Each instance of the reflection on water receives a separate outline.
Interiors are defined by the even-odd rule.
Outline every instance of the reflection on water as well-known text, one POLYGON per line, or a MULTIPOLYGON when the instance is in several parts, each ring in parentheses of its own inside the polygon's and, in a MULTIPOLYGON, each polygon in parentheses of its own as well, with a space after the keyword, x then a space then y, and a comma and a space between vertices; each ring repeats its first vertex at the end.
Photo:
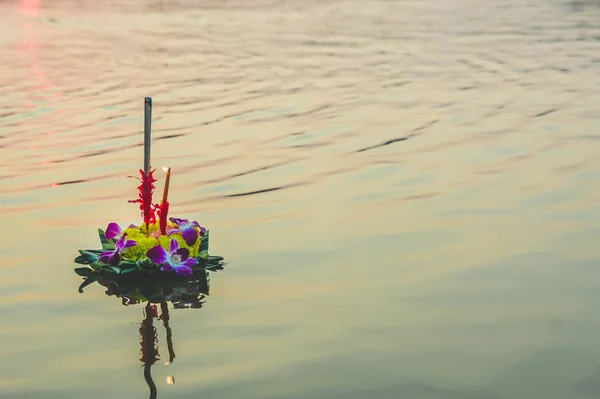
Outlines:
MULTIPOLYGON (((137 195, 128 178, 142 166, 142 97, 153 97, 154 166, 171 166, 174 170, 171 209, 211 227, 211 249, 228 259, 227 273, 212 273, 210 304, 197 311, 171 311, 169 320, 178 360, 167 367, 152 366, 153 380, 162 396, 171 398, 252 399, 358 398, 583 399, 598 396, 599 322, 593 315, 600 304, 599 275, 600 81, 600 8, 597 0, 326 0, 185 0, 171 1, 12 0, 0 2, 0 222, 0 316, 0 398, 135 398, 147 384, 135 358, 141 306, 120 306, 142 301, 122 286, 90 284, 80 296, 70 263, 73 249, 97 245, 96 229, 111 220, 138 223, 138 210, 125 202, 137 195)), ((158 316, 162 298, 184 292, 156 292, 158 316)), ((162 343, 167 335, 159 320, 153 319, 162 343)))
MULTIPOLYGON (((147 304, 144 310, 144 317, 139 330, 140 334, 141 354, 140 360, 144 366, 144 377, 150 389, 150 399, 157 399, 157 390, 151 374, 151 368, 154 363, 160 359, 158 348, 158 335, 153 323, 155 318, 163 320, 168 336, 171 336, 170 328, 168 327, 168 308, 164 301, 161 305, 161 315, 159 318, 156 305, 147 304), (165 305, 163 310, 163 304, 165 305)), ((174 358, 174 352, 172 346, 172 341, 168 341, 169 354, 173 353, 173 359, 169 360, 170 364, 174 358)))
MULTIPOLYGON (((176 276, 163 276, 135 274, 104 276, 100 279, 96 276, 87 276, 79 291, 83 293, 82 288, 96 282, 107 288, 106 295, 121 298, 123 305, 128 306, 145 302, 142 321, 139 328, 140 352, 140 360, 144 368, 144 378, 150 390, 150 399, 154 399, 158 397, 157 387, 152 377, 152 366, 161 359, 159 351, 159 336, 153 320, 161 321, 163 325, 168 356, 165 366, 174 363, 175 355, 172 330, 170 325, 169 302, 173 305, 174 309, 183 309, 188 308, 197 309, 202 307, 209 292, 209 270, 196 272, 192 277, 186 279, 176 276)), ((222 263, 211 267, 211 271, 223 270, 222 263)), ((167 384, 175 384, 175 378, 170 374, 167 378, 167 384)))
MULTIPOLYGON (((141 354, 140 360, 144 368, 144 377, 150 390, 150 399, 154 399, 158 397, 156 385, 152 379, 151 370, 152 366, 160 359, 158 344, 158 334, 154 324, 155 319, 162 321, 165 331, 167 348, 169 356, 169 361, 165 364, 172 364, 175 358, 172 336, 172 331, 169 322, 169 310, 167 302, 160 302, 160 316, 158 313, 157 305, 148 302, 144 308, 143 317, 139 331, 140 336, 141 354)), ((168 383, 173 384, 175 380, 173 376, 168 376, 168 383)))

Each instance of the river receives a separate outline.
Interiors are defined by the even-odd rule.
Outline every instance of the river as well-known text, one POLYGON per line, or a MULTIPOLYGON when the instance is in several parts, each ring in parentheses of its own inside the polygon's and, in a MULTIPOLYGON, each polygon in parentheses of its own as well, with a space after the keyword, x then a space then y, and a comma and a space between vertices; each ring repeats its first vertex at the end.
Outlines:
POLYGON ((0 255, 0 398, 147 398, 150 392, 140 362, 140 331, 145 316, 143 305, 125 306, 97 283, 77 292, 82 279, 73 272, 78 249, 98 247, 97 230, 112 222, 140 223, 139 209, 126 201, 137 196, 135 179, 143 163, 143 96, 154 99, 152 161, 162 188, 162 166, 171 166, 170 214, 197 220, 211 231, 211 253, 225 257, 225 270, 210 274, 210 293, 200 309, 170 309, 171 346, 177 357, 170 363, 164 323, 154 320, 160 357, 150 370, 160 398, 263 399, 398 399, 586 399, 600 396, 600 288, 600 2, 596 0, 245 0, 79 0, 0 0, 0 255))

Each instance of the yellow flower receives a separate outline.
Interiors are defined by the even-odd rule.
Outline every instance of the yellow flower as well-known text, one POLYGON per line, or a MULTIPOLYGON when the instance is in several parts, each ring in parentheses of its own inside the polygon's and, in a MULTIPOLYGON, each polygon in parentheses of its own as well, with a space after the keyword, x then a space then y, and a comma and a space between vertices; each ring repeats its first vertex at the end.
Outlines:
MULTIPOLYGON (((160 228, 158 222, 149 226, 148 232, 144 223, 138 227, 128 227, 124 232, 129 240, 135 240, 138 245, 125 249, 122 254, 125 259, 133 261, 137 261, 146 257, 147 251, 155 246, 160 245, 168 251, 170 248, 171 239, 175 239, 178 243, 180 248, 187 248, 190 252, 190 257, 198 257, 199 249, 203 237, 199 237, 193 245, 189 246, 185 241, 180 233, 175 233, 170 236, 155 234, 160 228)), ((175 223, 169 222, 168 226, 177 227, 175 223)))
POLYGON ((145 223, 141 224, 139 227, 140 231, 143 233, 148 235, 160 229, 159 221, 149 225, 147 230, 145 223))
POLYGON ((199 248, 201 244, 203 237, 199 236, 198 239, 192 247, 190 247, 190 257, 197 257, 199 252, 199 248))
POLYGON ((127 234, 128 239, 137 240, 142 238, 146 236, 139 227, 130 227, 125 230, 124 233, 127 234))
POLYGON ((127 259, 135 261, 145 258, 148 251, 150 249, 157 245, 158 245, 158 240, 153 237, 144 237, 146 236, 136 239, 137 245, 133 247, 129 248, 123 252, 123 256, 127 259))

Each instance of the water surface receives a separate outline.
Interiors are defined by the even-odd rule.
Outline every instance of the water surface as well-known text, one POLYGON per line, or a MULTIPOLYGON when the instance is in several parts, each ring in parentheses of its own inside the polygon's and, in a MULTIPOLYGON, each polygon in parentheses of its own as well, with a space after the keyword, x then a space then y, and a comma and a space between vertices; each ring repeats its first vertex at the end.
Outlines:
POLYGON ((125 201, 136 196, 134 176, 142 165, 143 96, 154 97, 153 166, 172 166, 171 214, 196 219, 211 230, 211 252, 227 257, 227 269, 211 276, 211 293, 202 309, 172 309, 170 320, 177 359, 167 366, 164 332, 158 324, 161 361, 152 368, 160 398, 414 398, 418 399, 595 398, 600 394, 599 242, 600 116, 600 2, 555 0, 287 1, 140 0, 134 1, 11 0, 0 2, 0 178, 1 262, 0 398, 148 398, 139 357, 138 330, 143 317, 141 306, 126 307, 96 284, 78 294, 79 277, 72 272, 77 249, 97 247, 96 229, 111 221, 139 223, 139 209, 125 201))

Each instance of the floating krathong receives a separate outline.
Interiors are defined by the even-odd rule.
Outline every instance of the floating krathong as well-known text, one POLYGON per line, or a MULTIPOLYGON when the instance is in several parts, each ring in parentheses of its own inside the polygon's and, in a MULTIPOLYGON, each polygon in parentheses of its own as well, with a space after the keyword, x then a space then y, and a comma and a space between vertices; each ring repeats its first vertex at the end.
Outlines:
POLYGON ((150 169, 150 127, 152 103, 151 98, 145 98, 144 170, 140 169, 140 182, 138 199, 128 201, 139 205, 143 222, 138 225, 132 224, 125 228, 114 222, 110 222, 104 230, 98 229, 102 249, 92 250, 79 250, 80 255, 74 261, 87 266, 74 269, 80 275, 86 277, 83 286, 107 277, 133 274, 132 277, 141 273, 167 277, 174 276, 189 278, 196 272, 216 267, 221 263, 223 257, 209 256, 208 252, 209 238, 209 231, 197 222, 181 218, 169 217, 169 209, 168 194, 172 168, 163 168, 166 174, 166 179, 161 203, 153 203, 153 197, 156 180, 154 176, 155 170, 150 169))

